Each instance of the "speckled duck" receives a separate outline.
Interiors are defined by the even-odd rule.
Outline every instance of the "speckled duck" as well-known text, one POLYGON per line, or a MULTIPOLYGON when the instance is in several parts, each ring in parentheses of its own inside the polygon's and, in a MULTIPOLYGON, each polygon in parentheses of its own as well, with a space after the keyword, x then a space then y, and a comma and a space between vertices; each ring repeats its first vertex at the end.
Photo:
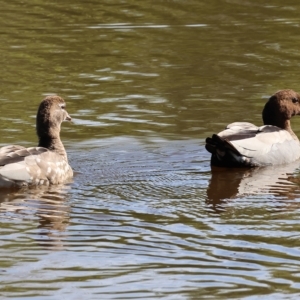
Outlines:
POLYGON ((11 145, 0 148, 0 188, 7 188, 27 186, 44 185, 59 184, 64 182, 73 176, 73 172, 71 167, 68 162, 67 154, 60 138, 61 123, 64 121, 70 121, 71 118, 65 108, 65 102, 60 96, 48 96, 41 102, 37 112, 36 123, 36 130, 39 141, 38 146, 27 148, 16 145, 11 145))

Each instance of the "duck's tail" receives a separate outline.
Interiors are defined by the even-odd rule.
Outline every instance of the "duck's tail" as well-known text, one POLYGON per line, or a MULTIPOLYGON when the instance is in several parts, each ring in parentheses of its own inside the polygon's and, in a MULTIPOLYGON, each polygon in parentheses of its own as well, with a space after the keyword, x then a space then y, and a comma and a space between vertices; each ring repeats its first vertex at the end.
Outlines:
POLYGON ((211 161, 211 165, 215 166, 224 167, 246 167, 247 163, 244 158, 244 157, 235 147, 228 139, 221 137, 214 133, 210 139, 210 137, 206 138, 206 144, 205 146, 206 150, 212 154, 211 161))

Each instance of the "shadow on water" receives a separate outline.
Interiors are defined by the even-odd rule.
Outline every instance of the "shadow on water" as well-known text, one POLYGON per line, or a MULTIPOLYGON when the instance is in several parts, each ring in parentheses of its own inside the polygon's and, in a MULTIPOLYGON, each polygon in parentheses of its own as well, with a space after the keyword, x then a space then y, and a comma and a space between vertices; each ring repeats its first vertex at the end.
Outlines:
POLYGON ((207 191, 207 200, 208 204, 213 206, 216 211, 218 211, 223 202, 227 199, 242 197, 250 195, 274 195, 272 196, 288 199, 294 199, 299 197, 299 191, 300 177, 296 174, 299 167, 299 162, 293 164, 278 166, 274 166, 258 168, 244 169, 233 168, 235 169, 212 167, 211 178, 207 191))

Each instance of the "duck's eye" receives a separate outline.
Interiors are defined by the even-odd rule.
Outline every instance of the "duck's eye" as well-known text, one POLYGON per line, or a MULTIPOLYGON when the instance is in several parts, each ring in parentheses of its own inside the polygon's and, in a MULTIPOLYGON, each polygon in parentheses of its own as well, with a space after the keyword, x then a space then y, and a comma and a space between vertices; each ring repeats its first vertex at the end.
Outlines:
POLYGON ((292 102, 294 103, 298 103, 299 102, 298 98, 292 98, 292 102))
MULTIPOLYGON (((65 109, 65 105, 61 105, 61 108, 64 109, 65 109)), ((294 101, 293 100, 293 102, 294 102, 294 101)))

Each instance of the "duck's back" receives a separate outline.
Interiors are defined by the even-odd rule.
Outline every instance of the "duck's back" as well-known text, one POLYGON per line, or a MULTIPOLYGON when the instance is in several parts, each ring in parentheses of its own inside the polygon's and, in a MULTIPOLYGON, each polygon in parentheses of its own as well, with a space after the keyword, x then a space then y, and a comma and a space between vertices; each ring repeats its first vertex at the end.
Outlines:
POLYGON ((42 147, 35 147, 27 148, 20 146, 11 145, 11 146, 2 147, 0 150, 0 187, 6 187, 38 185, 42 185, 57 184, 65 182, 68 178, 72 177, 73 172, 67 161, 59 154, 42 147))
POLYGON ((285 164, 299 159, 300 155, 300 145, 299 140, 295 139, 289 132, 275 126, 269 125, 258 127, 250 123, 242 122, 236 122, 227 126, 227 128, 223 131, 206 140, 206 149, 213 154, 211 161, 213 165, 221 166, 250 167, 285 164))

